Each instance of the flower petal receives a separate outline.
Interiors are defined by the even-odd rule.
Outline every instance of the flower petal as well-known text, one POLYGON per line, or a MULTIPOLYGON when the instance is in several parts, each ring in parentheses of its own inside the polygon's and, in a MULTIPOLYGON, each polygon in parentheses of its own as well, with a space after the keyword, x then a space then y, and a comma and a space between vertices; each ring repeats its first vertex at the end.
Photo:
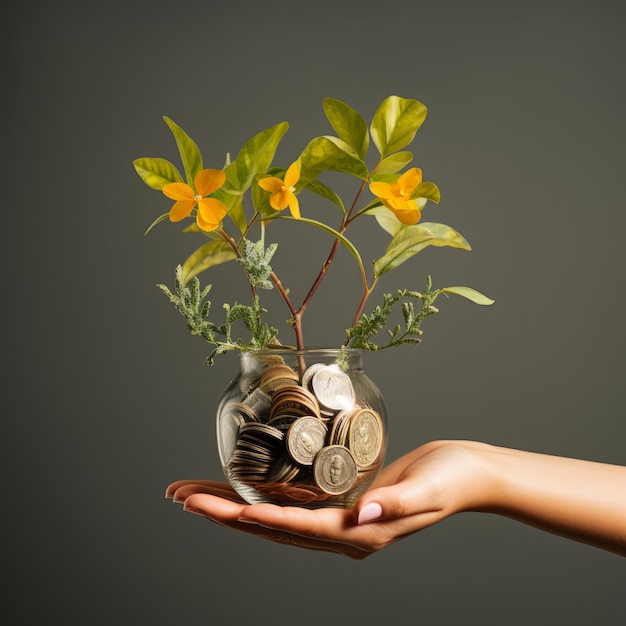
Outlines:
POLYGON ((281 211, 287 207, 289 203, 288 192, 287 190, 282 189, 283 185, 281 180, 281 190, 274 193, 270 197, 270 205, 277 211, 281 211))
POLYGON ((399 188, 405 191, 412 192, 422 181, 422 169, 415 167, 408 170, 400 176, 397 182, 399 188))
POLYGON ((178 222, 187 217, 192 211, 195 205, 195 199, 186 199, 177 201, 171 208, 169 212, 169 217, 170 221, 174 222, 178 222))
POLYGON ((300 160, 298 160, 291 164, 287 170, 284 177, 284 184, 288 187, 293 187, 299 179, 300 175, 301 167, 300 160))
POLYGON ((393 210, 417 210, 417 204, 415 200, 408 200, 401 196, 393 196, 395 197, 387 198, 385 204, 393 210))
POLYGON ((208 222, 202 219, 199 213, 196 216, 196 223, 200 229, 207 232, 211 232, 217 229, 219 225, 219 221, 215 223, 213 222, 208 222))
POLYGON ((226 181, 226 175, 223 170, 207 168, 200 171, 195 177, 194 182, 197 191, 201 196, 206 196, 218 189, 226 181))
POLYGON ((297 219, 300 219, 301 215, 299 207, 299 201, 296 195, 289 191, 289 201, 288 205, 292 216, 297 219))
POLYGON ((203 198, 198 203, 198 212, 205 221, 215 221, 219 222, 228 212, 227 207, 220 201, 214 198, 203 198))
POLYGON ((192 188, 185 183, 179 182, 169 183, 163 186, 162 191, 164 195, 173 200, 191 200, 195 199, 195 194, 192 188))
POLYGON ((421 217, 421 213, 419 209, 411 210, 397 210, 391 209, 398 220, 402 223, 407 225, 411 225, 415 224, 419 221, 421 217))
POLYGON ((281 190, 284 184, 283 181, 275 177, 269 176, 258 181, 258 185, 263 189, 270 192, 277 192, 281 190))
POLYGON ((381 182, 372 182, 369 186, 370 190, 375 197, 384 198, 391 198, 394 196, 393 192, 392 187, 389 183, 381 182))

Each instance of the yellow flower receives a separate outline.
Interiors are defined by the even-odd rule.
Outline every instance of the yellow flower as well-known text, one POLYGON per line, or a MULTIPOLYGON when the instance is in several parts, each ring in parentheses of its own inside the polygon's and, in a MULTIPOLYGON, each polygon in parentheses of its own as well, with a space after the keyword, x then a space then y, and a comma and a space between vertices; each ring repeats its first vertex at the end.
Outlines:
POLYGON ((281 211, 288 206, 293 217, 300 218, 299 202, 295 194, 295 185, 300 177, 300 162, 296 161, 290 165, 286 172, 283 180, 271 176, 261 179, 258 183, 261 188, 271 193, 269 201, 271 206, 277 211, 281 211))
POLYGON ((417 223, 421 217, 421 213, 416 198, 411 199, 411 194, 422 183, 422 170, 418 168, 411 168, 399 177, 396 182, 392 183, 380 182, 372 182, 369 186, 371 192, 381 200, 384 206, 391 210, 401 223, 410 225, 417 223))
POLYGON ((162 190, 165 196, 176 201, 169 212, 169 219, 173 222, 178 222, 189 216, 193 210, 197 206, 196 222, 203 231, 212 231, 217 228, 228 210, 222 202, 214 198, 205 197, 217 190, 224 183, 226 176, 222 170, 214 169, 202 169, 194 178, 195 191, 190 185, 181 182, 171 183, 164 186, 162 190))

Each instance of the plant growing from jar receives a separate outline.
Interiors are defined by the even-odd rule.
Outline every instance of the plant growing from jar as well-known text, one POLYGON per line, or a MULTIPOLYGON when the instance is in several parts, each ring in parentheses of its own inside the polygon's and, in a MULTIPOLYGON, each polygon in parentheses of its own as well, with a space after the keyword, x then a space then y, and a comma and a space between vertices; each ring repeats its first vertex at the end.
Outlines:
POLYGON ((494 301, 472 288, 459 285, 434 289, 429 275, 423 290, 405 289, 382 294, 382 301, 368 311, 371 297, 383 276, 431 245, 471 250, 469 242, 452 226, 420 220, 428 202, 439 203, 441 193, 435 183, 423 180, 421 168, 410 166, 414 156, 408 149, 428 112, 421 102, 392 95, 382 100, 368 125, 363 116, 340 99, 326 98, 323 103, 324 112, 335 134, 314 137, 290 163, 279 165, 273 163, 278 146, 290 126, 285 121, 259 132, 246 142, 233 161, 228 153, 222 168, 206 168, 197 143, 172 119, 164 117, 177 145, 184 173, 167 159, 150 157, 137 158, 132 165, 148 187, 161 192, 174 204, 152 222, 146 232, 165 221, 185 224, 184 232, 197 234, 204 240, 175 271, 174 287, 158 285, 185 318, 189 330, 214 346, 207 362, 212 363, 215 356, 233 350, 248 351, 281 344, 278 330, 263 321, 262 290, 277 289, 287 310, 296 349, 306 348, 303 318, 341 245, 353 256, 362 289, 342 347, 375 350, 420 342, 422 321, 437 312, 435 302, 441 294, 456 294, 482 306, 494 301), (305 228, 316 228, 329 235, 329 246, 325 258, 320 259, 319 271, 301 302, 294 302, 289 287, 284 285, 270 263, 280 244, 271 238, 273 221, 286 220, 293 222, 294 238, 305 228), (208 295, 212 285, 201 286, 199 276, 208 269, 233 261, 239 264, 250 289, 250 303, 223 303, 224 319, 215 320, 208 295), (361 253, 349 237, 352 223, 366 218, 389 235, 389 243, 369 268, 365 266, 361 253), (356 191, 349 203, 320 178, 329 171, 342 173, 355 179, 356 191), (393 308, 399 307, 403 323, 388 326, 393 308), (234 328, 237 321, 247 329, 247 337, 242 339, 234 328), (321 219, 318 207, 323 202, 336 206, 336 211, 323 210, 321 219), (366 165, 373 145, 377 153, 373 167, 366 165))

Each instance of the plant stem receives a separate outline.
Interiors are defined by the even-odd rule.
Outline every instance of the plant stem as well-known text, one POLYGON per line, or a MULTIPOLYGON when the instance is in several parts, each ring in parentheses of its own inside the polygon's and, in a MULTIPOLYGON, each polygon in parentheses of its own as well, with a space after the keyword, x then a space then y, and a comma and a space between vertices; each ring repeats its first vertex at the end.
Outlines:
MULTIPOLYGON (((339 247, 339 240, 335 239, 329 254, 313 284, 303 301, 296 315, 299 323, 300 322, 306 308, 320 285, 333 261, 339 247)), ((343 218, 338 233, 343 234, 356 215, 351 218, 351 214, 354 209, 365 186, 366 182, 363 180, 357 192, 350 208, 343 218)), ((366 289, 367 289, 366 277, 363 277, 366 289)))
POLYGON ((372 282, 371 287, 366 286, 364 293, 352 323, 350 327, 355 327, 357 323, 362 314, 366 301, 374 290, 379 277, 375 276, 372 282))
POLYGON ((290 312, 293 320, 292 325, 296 338, 296 344, 298 349, 303 349, 304 347, 301 319, 302 313, 297 311, 291 301, 287 292, 275 272, 270 272, 270 278, 282 297, 290 312))
MULTIPOLYGON (((241 252, 237 244, 231 236, 224 230, 220 229, 218 232, 231 247, 238 258, 242 258, 241 252)), ((251 283, 249 283, 251 289, 253 300, 256 298, 257 294, 256 287, 251 283)))
MULTIPOLYGON (((250 220, 245 230, 242 234, 240 241, 240 242, 247 237, 248 234, 252 226, 256 221, 259 215, 260 214, 256 211, 250 220)), ((262 221, 261 224, 261 228, 264 229, 264 225, 262 221)))

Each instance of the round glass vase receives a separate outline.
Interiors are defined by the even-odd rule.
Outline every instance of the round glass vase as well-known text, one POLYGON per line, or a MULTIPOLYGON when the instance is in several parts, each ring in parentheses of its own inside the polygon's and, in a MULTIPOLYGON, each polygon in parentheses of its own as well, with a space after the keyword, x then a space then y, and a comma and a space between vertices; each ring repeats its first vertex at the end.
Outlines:
POLYGON ((218 403, 216 420, 218 449, 225 476, 237 493, 249 503, 269 503, 310 508, 333 507, 349 508, 365 492, 382 468, 387 446, 387 413, 382 393, 363 370, 361 349, 311 349, 297 350, 280 348, 241 352, 240 370, 224 391, 218 403))

